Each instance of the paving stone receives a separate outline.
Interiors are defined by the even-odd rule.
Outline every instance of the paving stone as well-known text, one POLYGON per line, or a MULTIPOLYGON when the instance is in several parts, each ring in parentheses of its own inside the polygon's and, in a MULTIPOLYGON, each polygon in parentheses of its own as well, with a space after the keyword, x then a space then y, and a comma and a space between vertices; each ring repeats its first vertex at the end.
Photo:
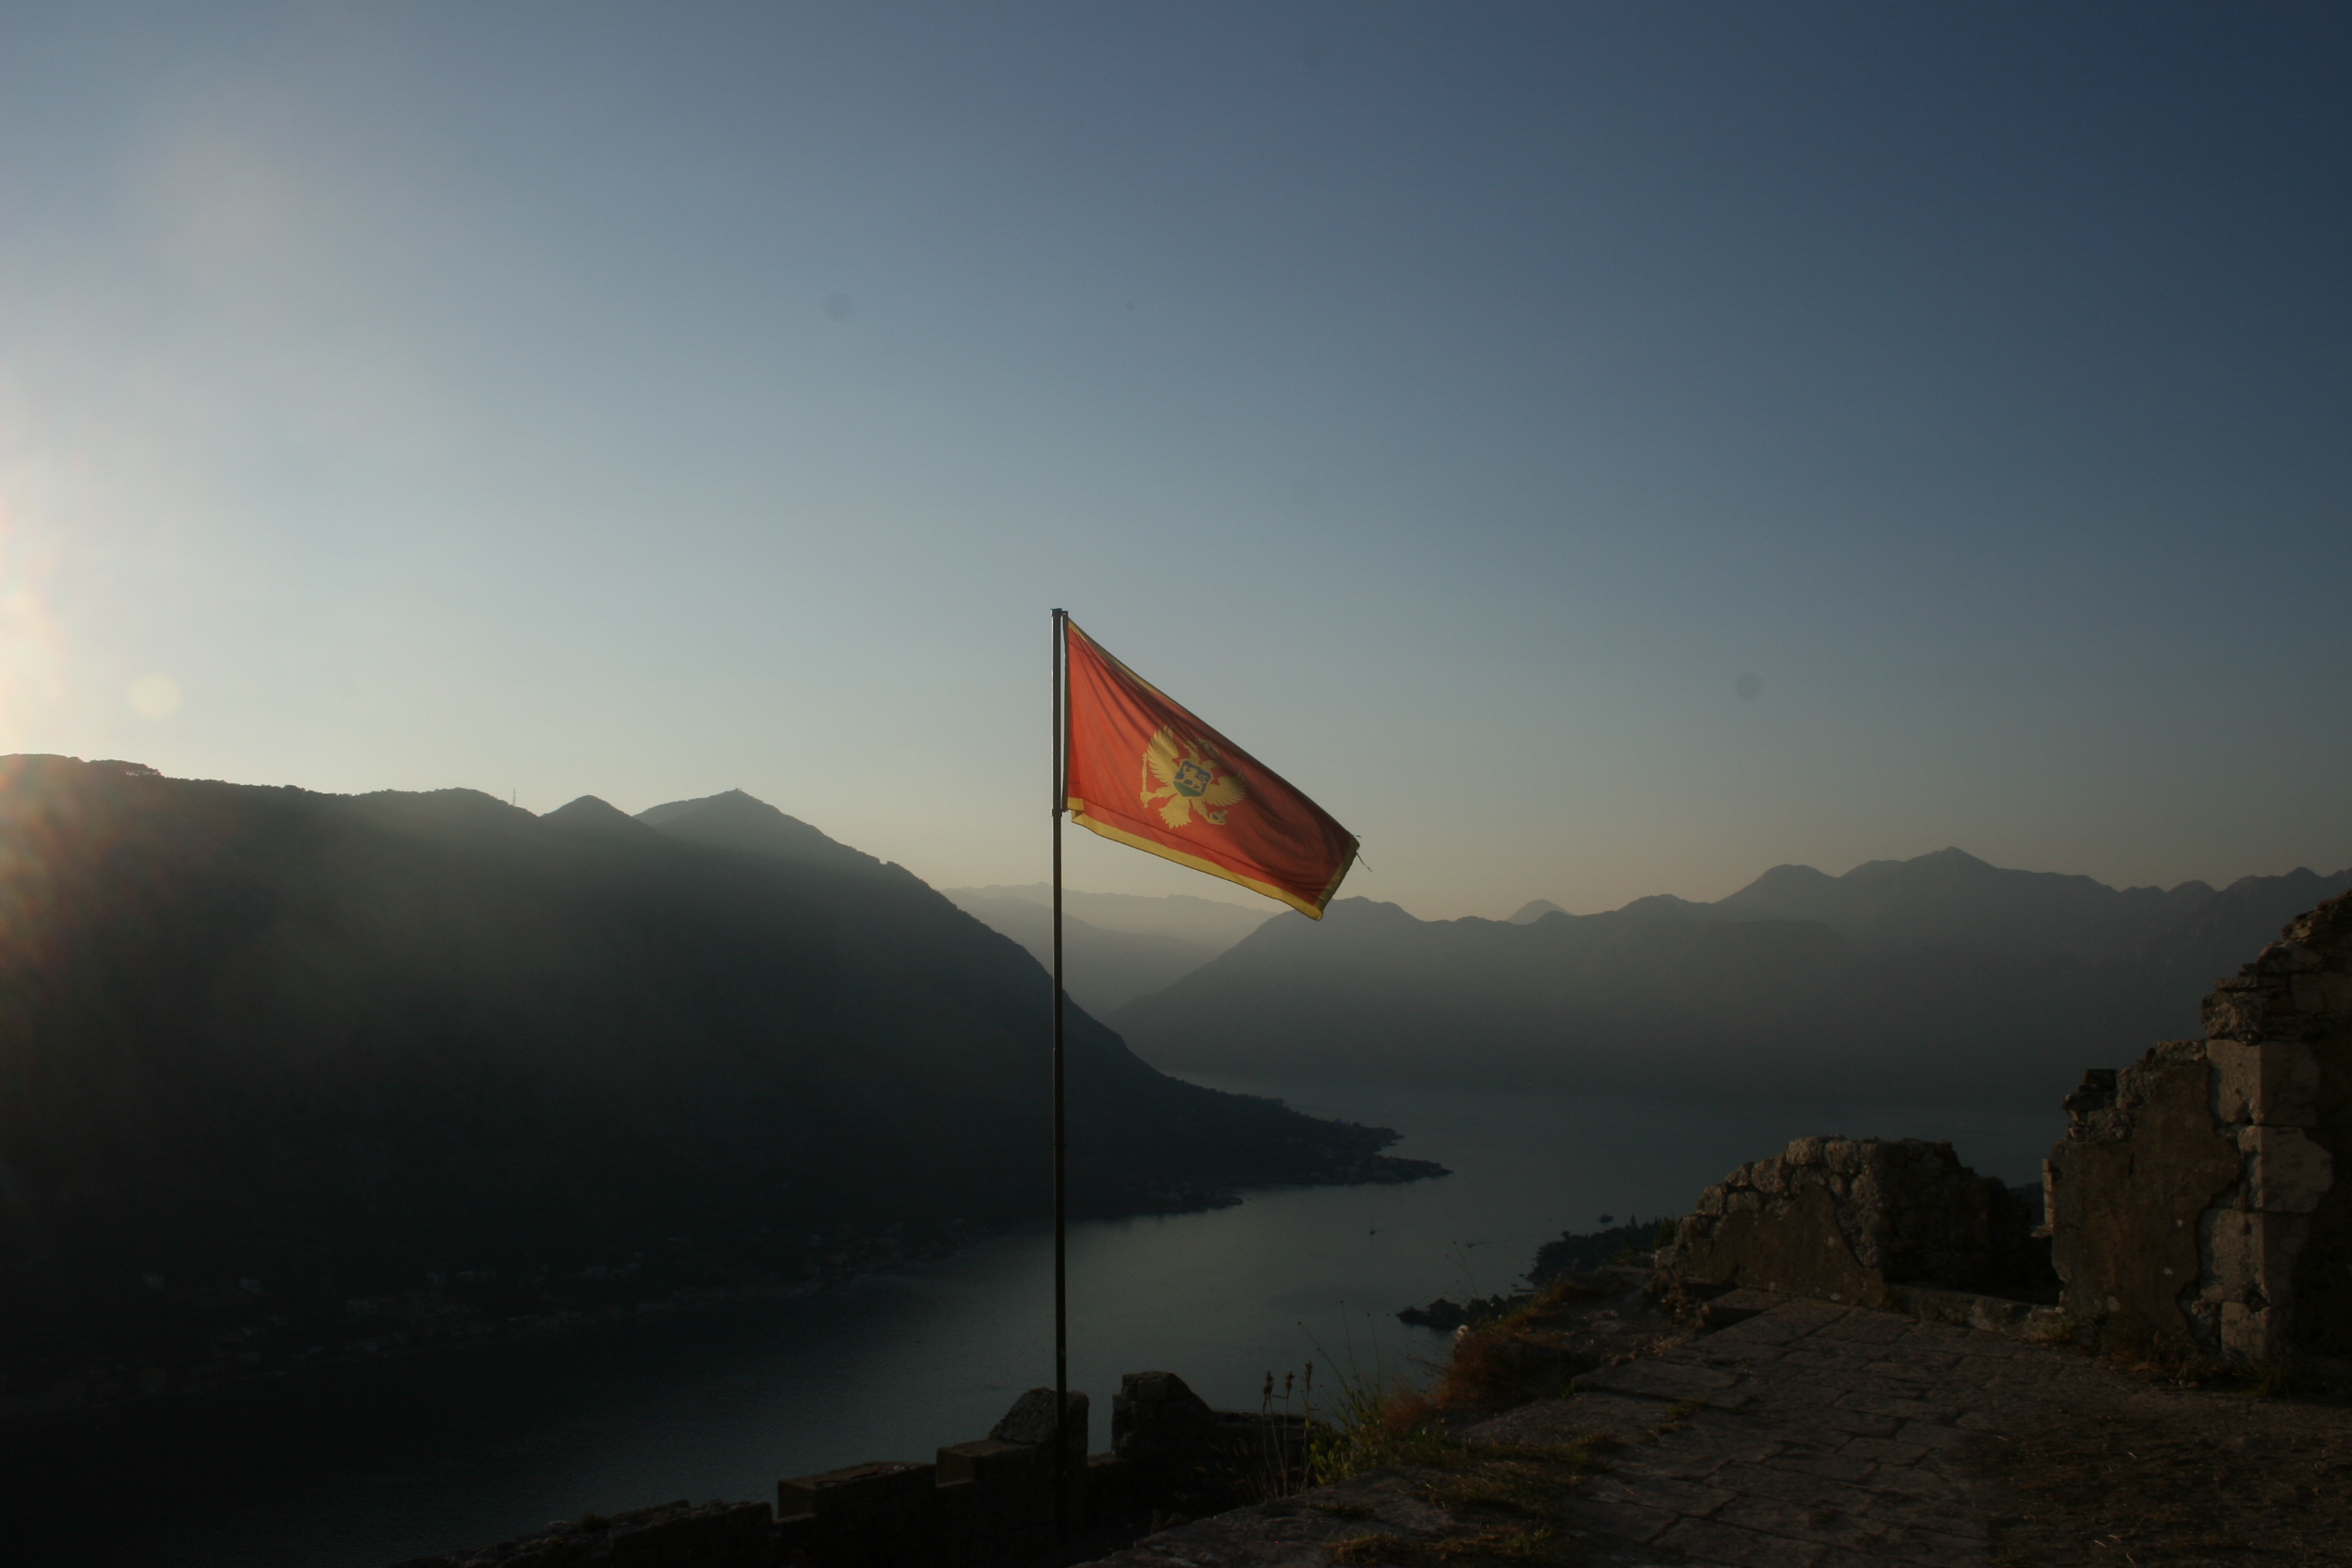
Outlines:
POLYGON ((1623 1538, 1636 1544, 1648 1544, 1679 1521, 1680 1515, 1631 1503, 1608 1502, 1580 1494, 1571 1504, 1569 1513, 1584 1529, 1623 1538))
POLYGON ((1706 1517, 1734 1500, 1736 1493, 1719 1486, 1709 1486, 1660 1475, 1619 1471, 1598 1475, 1586 1483, 1584 1492, 1597 1501, 1612 1504, 1633 1504, 1685 1516, 1706 1517))
POLYGON ((1578 1390, 1639 1395, 1669 1402, 1690 1399, 1729 1407, 1728 1397, 1746 1380, 1741 1375, 1717 1368, 1660 1359, 1634 1361, 1623 1366, 1599 1369, 1577 1378, 1578 1390))
POLYGON ((1472 1427, 1462 1435, 1474 1445, 1537 1445, 1568 1443, 1594 1436, 1612 1438, 1621 1442, 1634 1442, 1669 1419, 1667 1409, 1655 1401, 1597 1391, 1580 1393, 1572 1398, 1538 1401, 1472 1427))
POLYGON ((1880 1465, 1912 1465, 1929 1452, 1924 1445, 1873 1437, 1855 1437, 1846 1440, 1835 1451, 1840 1457, 1870 1461, 1880 1465))
POLYGON ((1976 1398, 1973 1390, 1935 1381, 1917 1381, 1887 1378, 1872 1372, 1865 1372, 1848 1380, 1847 1393, 1874 1395, 1893 1399, 1922 1400, 1955 1413, 1976 1398))
POLYGON ((1857 1513, 1868 1510, 1873 1495, 1861 1487, 1833 1478, 1766 1465, 1733 1464, 1720 1468, 1712 1476, 1717 1485, 1744 1495, 1771 1497, 1802 1506, 1836 1508, 1857 1513))
POLYGON ((1662 1534, 1651 1544, 1728 1568, 1812 1568, 1830 1549, 1828 1543, 1798 1540, 1706 1520, 1684 1520, 1662 1534))
POLYGON ((1718 1330, 1707 1336, 1709 1340, 1728 1344, 1783 1346, 1803 1340, 1813 1332, 1814 1325, 1783 1317, 1780 1311, 1770 1315, 1771 1320, 1753 1319, 1718 1330))
POLYGON ((1949 1422, 1961 1413, 1955 1407, 1903 1396, 1886 1394, 1858 1388, 1842 1394, 1836 1403, 1841 1407, 1868 1414, 1922 1421, 1949 1422))
MULTIPOLYGON (((1890 1564, 1929 1564, 1932 1568, 1990 1568, 1992 1560, 1988 1550, 1978 1547, 1972 1555, 1919 1555, 1899 1545, 1883 1542, 1868 1549, 1831 1548, 1818 1562, 1815 1568, 1889 1568, 1890 1564)), ((1917 1550, 1934 1553, 1936 1548, 1923 1548, 1917 1550)))
POLYGON ((1866 1483, 1883 1467, 1868 1457, 1848 1456, 1842 1451, 1834 1452, 1813 1446, 1788 1446, 1778 1452, 1756 1462, 1773 1467, 1822 1476, 1858 1485, 1866 1483))
POLYGON ((1957 1501, 1968 1495, 1969 1489, 1966 1482, 1935 1467, 1916 1466, 1880 1466, 1876 1475, 1863 1484, 1874 1490, 1929 1501, 1957 1501))
POLYGON ((1874 1360, 1865 1367, 1866 1373, 1874 1378, 1904 1383, 1945 1386, 1950 1385, 1950 1364, 1961 1358, 1933 1353, 1923 1354, 1915 1361, 1874 1360))
POLYGON ((1768 1366, 1784 1359, 1790 1353, 1785 1346, 1759 1343, 1749 1343, 1726 1346, 1709 1344, 1682 1354, 1676 1357, 1702 1365, 1743 1368, 1768 1366))
POLYGON ((1973 1539, 1932 1530, 1910 1528, 1890 1537, 1878 1548, 1881 1560, 1921 1564, 1928 1568, 1981 1568, 1991 1562, 1989 1539, 1973 1539))
MULTIPOLYGON (((1957 1452, 1987 1431, 2017 1430, 2077 1399, 2113 1400, 2118 1376, 2068 1353, 2002 1340, 1987 1332, 1827 1304, 1785 1300, 1735 1308, 1758 1314, 1671 1351, 1586 1375, 1574 1397, 1537 1402, 1480 1424, 1464 1435, 1472 1444, 1543 1446, 1605 1435, 1627 1445, 1602 1454, 1607 1468, 1579 1482, 1566 1502, 1593 1568, 1649 1568, 1669 1561, 1687 1568, 1991 1568, 1989 1504, 1958 1467, 1957 1452), (1686 1400, 1701 1407, 1676 1416, 1672 1405, 1686 1400)), ((1476 1528, 1417 1499, 1427 1476, 1378 1471, 1339 1487, 1165 1532, 1107 1562, 1107 1568, 1327 1568, 1333 1543, 1385 1531, 1432 1542, 1476 1528)))
POLYGON ((1878 1543, 1885 1532, 1866 1516, 1826 1505, 1809 1506, 1782 1499, 1767 1497, 1738 1497, 1713 1515, 1712 1521, 1780 1537, 1833 1546, 1866 1547, 1878 1543))
POLYGON ((1870 1313, 1856 1309, 1824 1326, 1819 1332, 1820 1337, 1879 1344, 1892 1344, 1903 1340, 1915 1329, 1922 1326, 1910 1320, 1888 1314, 1870 1313))
POLYGON ((1842 1437, 1860 1436, 1896 1437, 1902 1425, 1898 1418, 1846 1410, 1834 1405, 1775 1407, 1760 1403, 1748 1411, 1761 1421, 1784 1424, 1791 1439, 1831 1446, 1842 1437))
POLYGON ((1920 1420, 1905 1420, 1893 1435, 1900 1440, 1922 1445, 1931 1449, 1947 1452, 1965 1447, 1976 1439, 1976 1435, 1968 1431, 1920 1420))
POLYGON ((1782 1445, 1774 1438, 1723 1435, 1695 1440, 1680 1435, 1664 1437, 1612 1453, 1607 1457, 1612 1468, 1633 1473, 1666 1476, 1686 1480, 1707 1477, 1725 1464, 1759 1463, 1777 1453, 1782 1445))

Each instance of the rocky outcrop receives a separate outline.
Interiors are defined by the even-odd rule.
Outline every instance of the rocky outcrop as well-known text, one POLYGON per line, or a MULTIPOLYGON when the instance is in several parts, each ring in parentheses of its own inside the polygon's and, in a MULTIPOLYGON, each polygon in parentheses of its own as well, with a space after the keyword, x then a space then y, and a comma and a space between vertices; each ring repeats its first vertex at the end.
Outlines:
POLYGON ((2034 1217, 2028 1203, 1993 1178, 1979 1176, 1959 1162, 1948 1143, 1818 1136, 1796 1139, 1782 1154, 1743 1167, 1706 1192, 1657 1259, 1662 1282, 1690 1290, 1745 1287, 1863 1305, 1887 1305, 1892 1286, 1918 1285, 1956 1292, 2029 1292, 2046 1273, 2032 1236, 2034 1217))
POLYGON ((2298 919, 2236 976, 2219 983, 2203 1006, 2206 1039, 2162 1043, 2120 1072, 2093 1072, 2066 1104, 2074 1122, 2044 1169, 2052 1247, 2069 1316, 2113 1337, 2243 1365, 2272 1365, 2295 1356, 2352 1373, 2352 1184, 2336 1180, 2337 1160, 2352 1142, 2352 894, 2329 900, 2298 919))

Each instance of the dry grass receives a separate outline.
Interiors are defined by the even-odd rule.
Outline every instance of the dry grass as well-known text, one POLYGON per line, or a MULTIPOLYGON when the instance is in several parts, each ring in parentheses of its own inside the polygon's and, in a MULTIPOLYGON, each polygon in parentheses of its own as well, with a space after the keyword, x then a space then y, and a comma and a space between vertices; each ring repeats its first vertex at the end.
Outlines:
MULTIPOLYGON (((1598 1437, 1568 1444, 1515 1447, 1465 1446, 1452 1430, 1500 1408, 1567 1393, 1571 1374, 1581 1369, 1566 1322, 1583 1306, 1623 1298, 1623 1287, 1599 1289, 1563 1278, 1504 1316, 1459 1333, 1451 1355, 1425 1389, 1404 1378, 1347 1384, 1333 1408, 1321 1412, 1330 1425, 1316 1436, 1311 1478, 1321 1485, 1385 1466, 1418 1472, 1413 1488, 1423 1500, 1445 1511, 1457 1527, 1435 1537, 1384 1532, 1338 1543, 1331 1550, 1333 1562, 1405 1568, 1458 1568, 1479 1562, 1564 1566, 1581 1556, 1567 1520, 1567 1499, 1583 1479, 1605 1467, 1613 1440, 1598 1437)), ((1691 1412, 1678 1405, 1664 1412, 1664 1429, 1671 1429, 1691 1412)), ((1369 1511, 1339 1514, 1334 1516, 1370 1517, 1369 1511)))
POLYGON ((1462 1463, 1462 1445, 1441 1427, 1441 1412, 1427 1393, 1403 1383, 1388 1387, 1351 1390, 1341 1401, 1332 1424, 1316 1432, 1310 1439, 1309 1476, 1312 1485, 1325 1485, 1387 1465, 1445 1470, 1462 1463))
POLYGON ((1562 1392, 1569 1374, 1555 1348, 1547 1341, 1541 1329, 1549 1319, 1579 1304, 1610 1298, 1614 1293, 1561 1279, 1507 1316, 1468 1329, 1457 1338, 1452 1357, 1441 1370, 1433 1392, 1436 1404, 1449 1412, 1485 1408, 1562 1392))

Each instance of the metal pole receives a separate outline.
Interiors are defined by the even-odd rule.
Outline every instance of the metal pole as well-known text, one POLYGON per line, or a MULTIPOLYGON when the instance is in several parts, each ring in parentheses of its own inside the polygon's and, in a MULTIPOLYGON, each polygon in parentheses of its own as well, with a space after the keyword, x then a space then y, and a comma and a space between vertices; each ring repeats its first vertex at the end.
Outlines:
POLYGON ((1053 987, 1051 1050, 1055 1402, 1054 1515, 1057 1540, 1067 1538, 1070 1488, 1069 1461, 1066 1271, 1066 1139, 1064 1078, 1064 1006, 1062 923, 1062 823, 1066 802, 1067 692, 1065 609, 1052 610, 1053 645, 1052 662, 1053 738, 1050 754, 1054 797, 1052 806, 1052 936, 1053 987))

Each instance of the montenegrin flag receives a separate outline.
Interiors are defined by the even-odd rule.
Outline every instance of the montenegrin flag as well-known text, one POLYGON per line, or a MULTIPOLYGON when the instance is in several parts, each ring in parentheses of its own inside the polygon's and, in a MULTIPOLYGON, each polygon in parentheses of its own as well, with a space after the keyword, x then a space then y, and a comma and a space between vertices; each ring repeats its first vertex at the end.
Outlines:
POLYGON ((1066 700, 1065 796, 1072 819, 1098 835, 1240 884, 1318 919, 1356 856, 1358 840, 1315 802, 1116 659, 1065 620, 1066 700))

